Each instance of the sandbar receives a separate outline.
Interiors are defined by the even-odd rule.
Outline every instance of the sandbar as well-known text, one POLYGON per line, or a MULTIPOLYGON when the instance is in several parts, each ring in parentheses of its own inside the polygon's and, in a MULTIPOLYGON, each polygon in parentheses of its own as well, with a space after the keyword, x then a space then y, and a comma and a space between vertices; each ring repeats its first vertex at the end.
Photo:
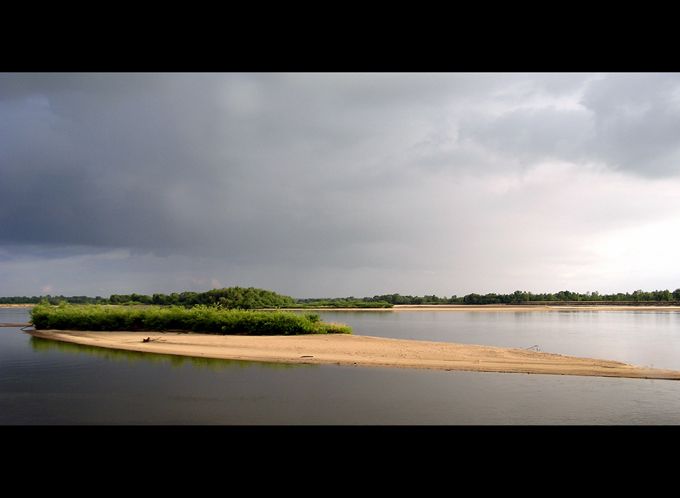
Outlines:
POLYGON ((383 338, 350 334, 329 334, 286 336, 255 336, 221 335, 168 331, 164 332, 111 332, 44 330, 26 330, 32 336, 105 348, 174 355, 263 362, 306 364, 330 364, 363 367, 380 367, 461 371, 589 376, 651 379, 680 380, 680 371, 659 369, 631 365, 616 361, 562 355, 530 350, 449 343, 383 338))

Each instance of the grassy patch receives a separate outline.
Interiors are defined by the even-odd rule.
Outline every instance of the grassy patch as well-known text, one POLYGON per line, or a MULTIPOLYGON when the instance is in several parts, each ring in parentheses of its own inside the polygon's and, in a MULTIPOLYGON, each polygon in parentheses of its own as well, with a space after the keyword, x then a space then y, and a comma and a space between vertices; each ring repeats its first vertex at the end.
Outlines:
POLYGON ((32 325, 37 329, 111 331, 154 331, 177 330, 192 332, 223 334, 268 335, 289 335, 337 333, 352 334, 351 328, 344 324, 322 322, 319 315, 311 313, 297 313, 286 311, 257 311, 228 309, 218 306, 198 305, 188 309, 180 306, 139 308, 127 307, 113 307, 98 305, 73 305, 62 303, 57 306, 42 304, 36 305, 30 313, 32 325))

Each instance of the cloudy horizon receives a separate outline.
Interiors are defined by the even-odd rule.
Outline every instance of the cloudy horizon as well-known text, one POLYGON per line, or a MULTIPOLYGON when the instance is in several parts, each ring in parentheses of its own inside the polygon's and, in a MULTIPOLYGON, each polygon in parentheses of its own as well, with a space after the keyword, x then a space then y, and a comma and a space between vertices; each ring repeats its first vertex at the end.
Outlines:
POLYGON ((0 73, 0 292, 2 296, 146 294, 209 290, 218 287, 257 287, 298 298, 364 296, 387 294, 443 296, 514 292, 553 293, 561 291, 613 293, 680 288, 680 269, 674 262, 680 227, 680 73, 0 73))

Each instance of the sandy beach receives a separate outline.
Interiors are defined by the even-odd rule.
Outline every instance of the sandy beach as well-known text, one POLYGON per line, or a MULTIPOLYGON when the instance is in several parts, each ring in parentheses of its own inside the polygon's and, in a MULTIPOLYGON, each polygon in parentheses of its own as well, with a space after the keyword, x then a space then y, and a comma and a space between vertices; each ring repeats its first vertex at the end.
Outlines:
POLYGON ((79 331, 27 330, 32 336, 105 348, 187 356, 266 362, 309 364, 330 364, 363 367, 382 367, 513 373, 566 375, 680 380, 680 371, 657 369, 630 365, 615 361, 567 356, 520 349, 500 348, 449 343, 393 339, 341 334, 290 336, 230 336, 177 332, 101 332, 79 331))

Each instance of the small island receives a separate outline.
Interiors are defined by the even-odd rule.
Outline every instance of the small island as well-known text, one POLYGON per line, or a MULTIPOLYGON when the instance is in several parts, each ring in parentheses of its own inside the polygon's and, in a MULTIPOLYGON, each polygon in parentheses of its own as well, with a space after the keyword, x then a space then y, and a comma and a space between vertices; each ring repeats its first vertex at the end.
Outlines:
MULTIPOLYGON (((155 294, 147 299, 140 295, 114 296, 108 301, 71 303, 64 299, 36 303, 30 313, 33 330, 24 330, 35 337, 107 348, 175 355, 265 362, 429 369, 441 370, 590 376, 680 380, 680 371, 640 367, 609 360, 576 357, 518 349, 358 336, 345 323, 325 323, 306 307, 326 308, 330 303, 334 309, 355 309, 356 299, 343 300, 341 305, 324 300, 312 303, 297 302, 291 298, 260 289, 236 287, 205 292, 168 296, 155 294)), ((621 295, 623 300, 594 302, 590 299, 573 301, 574 295, 559 296, 565 300, 526 300, 524 294, 506 302, 442 302, 431 295, 427 302, 404 302, 392 296, 377 296, 364 310, 401 312, 412 310, 469 311, 553 311, 561 309, 656 309, 677 310, 679 290, 663 301, 649 301, 640 293, 640 300, 628 301, 629 295, 621 295)))
POLYGON ((63 303, 57 306, 37 305, 30 313, 34 330, 27 330, 31 335, 41 338, 106 348, 174 355, 263 362, 428 369, 459 371, 541 374, 680 380, 680 371, 639 367, 615 361, 559 355, 528 350, 435 342, 392 339, 353 335, 351 328, 344 324, 322 322, 318 315, 306 312, 224 309, 219 306, 169 307, 148 307, 85 305, 75 306, 63 303))

